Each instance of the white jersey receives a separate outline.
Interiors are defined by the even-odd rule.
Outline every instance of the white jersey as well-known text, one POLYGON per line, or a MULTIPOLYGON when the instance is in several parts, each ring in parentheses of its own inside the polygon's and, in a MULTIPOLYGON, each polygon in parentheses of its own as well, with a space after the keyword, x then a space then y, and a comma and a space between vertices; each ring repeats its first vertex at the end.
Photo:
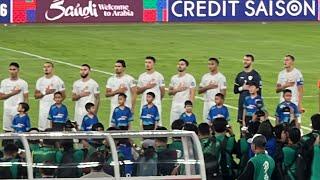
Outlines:
POLYGON ((44 76, 38 79, 36 83, 36 90, 40 91, 41 92, 44 96, 40 99, 39 104, 39 129, 41 130, 45 130, 45 129, 50 127, 50 123, 47 118, 48 118, 48 115, 50 107, 55 103, 53 99, 54 95, 55 94, 52 94, 44 95, 46 93, 46 89, 55 89, 55 92, 58 92, 65 91, 65 87, 64 83, 58 76, 54 75, 50 78, 47 78, 44 76))
MULTIPOLYGON (((110 77, 107 82, 106 87, 108 89, 112 89, 110 90, 114 91, 120 88, 120 86, 128 88, 127 89, 127 91, 125 93, 127 97, 126 100, 126 106, 130 108, 131 108, 132 104, 132 96, 131 91, 130 89, 136 86, 136 84, 134 79, 132 76, 125 74, 125 75, 121 77, 117 77, 116 75, 110 77)), ((111 101, 111 106, 118 106, 118 95, 117 95, 110 97, 111 101)), ((113 112, 112 110, 111 112, 113 112)))
POLYGON ((3 116, 3 130, 8 131, 12 131, 12 121, 14 117, 18 112, 17 111, 18 104, 25 101, 24 97, 25 96, 23 95, 28 93, 28 86, 27 82, 21 79, 13 80, 9 78, 1 81, 0 88, 0 93, 7 94, 11 93, 13 91, 11 90, 16 90, 20 89, 22 91, 21 92, 5 100, 4 99, 4 104, 3 109, 4 107, 3 116))
MULTIPOLYGON (((134 79, 132 76, 125 74, 125 75, 121 77, 117 77, 116 75, 111 76, 108 80, 106 86, 107 89, 111 89, 113 91, 118 90, 120 86, 128 88, 127 89, 127 91, 125 93, 127 97, 126 100, 125 105, 131 109, 132 107, 132 94, 130 89, 136 86, 136 84, 134 79)), ((111 100, 110 111, 109 126, 111 126, 111 121, 113 112, 115 108, 119 105, 118 102, 118 94, 113 96, 109 99, 111 100)))
MULTIPOLYGON (((286 88, 289 89, 292 91, 292 102, 298 105, 299 94, 298 87, 298 86, 302 86, 304 83, 303 77, 301 72, 297 69, 295 68, 290 72, 285 71, 287 70, 283 70, 279 73, 278 78, 277 84, 281 84, 282 85, 286 83, 287 82, 295 82, 294 86, 286 88)), ((280 102, 282 102, 284 101, 283 97, 283 93, 281 91, 280 96, 280 102)))
POLYGON ((19 90, 20 88, 21 92, 20 93, 13 96, 5 100, 4 101, 4 107, 5 111, 7 109, 15 108, 13 109, 17 110, 18 104, 22 102, 24 102, 24 94, 27 94, 28 92, 28 86, 27 82, 21 79, 13 80, 12 80, 9 78, 8 78, 1 81, 0 89, 0 93, 8 94, 12 92, 12 90, 19 90))
POLYGON ((184 105, 185 101, 190 100, 190 91, 191 89, 196 87, 196 81, 194 77, 192 75, 187 73, 184 76, 174 75, 171 79, 169 87, 175 88, 182 87, 187 87, 187 89, 181 92, 178 92, 173 96, 172 103, 170 118, 170 124, 174 121, 180 118, 181 115, 184 111, 184 105))
POLYGON ((202 87, 208 86, 209 84, 213 83, 218 85, 218 88, 207 90, 204 94, 204 101, 207 102, 211 102, 215 100, 215 96, 217 93, 221 93, 221 91, 227 89, 227 84, 225 76, 222 73, 218 72, 218 73, 213 75, 210 73, 205 74, 202 78, 199 86, 202 87))
POLYGON ((162 111, 161 102, 161 93, 160 88, 165 86, 164 78, 163 75, 156 71, 150 74, 146 72, 141 74, 138 79, 138 83, 137 86, 140 87, 146 86, 148 83, 152 83, 152 82, 156 83, 156 86, 150 89, 148 89, 142 94, 140 110, 141 113, 142 108, 146 103, 147 105, 146 99, 146 95, 148 92, 152 92, 155 94, 155 98, 153 102, 157 107, 159 112, 160 118, 159 124, 161 125, 161 109, 162 111))
POLYGON ((169 86, 174 88, 181 87, 186 87, 189 89, 185 89, 187 90, 181 92, 177 92, 173 97, 172 102, 174 104, 184 104, 186 100, 190 100, 190 91, 191 89, 196 87, 196 81, 194 77, 190 74, 189 75, 188 73, 183 76, 175 75, 171 78, 170 84, 169 86))
POLYGON ((72 93, 74 93, 78 95, 82 92, 87 92, 91 93, 87 96, 83 97, 76 101, 75 106, 75 110, 74 119, 78 124, 80 127, 83 119, 83 118, 87 113, 85 107, 86 104, 90 102, 93 103, 95 102, 95 95, 100 93, 98 84, 95 80, 91 79, 85 82, 81 79, 74 82, 73 87, 72 93))
POLYGON ((160 88, 165 86, 164 78, 163 75, 156 71, 150 74, 146 72, 140 75, 138 81, 138 87, 142 87, 147 85, 147 84, 152 82, 156 83, 156 86, 150 89, 148 89, 143 93, 141 103, 141 107, 147 103, 146 100, 146 95, 148 92, 152 92, 155 94, 155 98, 153 103, 157 105, 160 104, 161 106, 161 93, 160 88))

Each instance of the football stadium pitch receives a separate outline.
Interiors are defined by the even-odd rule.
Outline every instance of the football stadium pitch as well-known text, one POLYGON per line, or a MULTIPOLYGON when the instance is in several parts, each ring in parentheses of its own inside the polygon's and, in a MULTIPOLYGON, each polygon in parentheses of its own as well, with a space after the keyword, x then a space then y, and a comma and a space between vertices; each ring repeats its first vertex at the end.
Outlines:
MULTIPOLYGON (((171 76, 177 73, 176 65, 179 58, 184 58, 190 61, 188 72, 194 75, 198 84, 203 74, 208 72, 207 63, 208 57, 218 57, 220 61, 220 70, 226 77, 228 86, 226 104, 230 105, 231 121, 235 132, 240 133, 236 120, 238 95, 233 94, 233 83, 237 73, 243 70, 242 59, 244 54, 251 53, 255 55, 254 68, 261 74, 263 82, 263 96, 269 114, 273 116, 279 100, 279 95, 275 93, 275 89, 278 73, 283 67, 283 58, 287 53, 296 56, 296 67, 302 71, 305 82, 303 105, 306 111, 303 115, 302 125, 306 128, 310 127, 309 117, 318 111, 318 89, 316 85, 318 79, 320 79, 319 51, 320 33, 319 29, 320 24, 308 22, 300 23, 230 23, 208 24, 117 24, 95 25, 36 25, 0 27, 0 80, 8 77, 8 64, 13 61, 18 62, 21 67, 20 77, 29 83, 29 103, 31 107, 29 114, 34 128, 38 126, 38 101, 33 98, 36 80, 43 75, 42 64, 50 59, 55 60, 55 73, 65 81, 67 97, 64 102, 67 106, 71 117, 73 117, 74 109, 74 104, 71 100, 72 83, 80 78, 79 71, 76 66, 87 62, 97 71, 92 72, 92 77, 100 84, 101 100, 98 118, 106 127, 109 123, 110 100, 105 97, 105 87, 107 79, 113 71, 114 62, 118 59, 125 59, 127 63, 127 68, 126 72, 136 78, 145 71, 144 64, 144 57, 149 55, 157 57, 156 70, 165 76, 166 87, 168 87, 171 76)), ((169 128, 169 122, 171 103, 171 99, 167 94, 162 103, 162 112, 164 125, 169 128)), ((197 95, 194 111, 197 116, 198 122, 202 122, 202 113, 203 103, 201 99, 202 95, 197 95)), ((139 110, 140 104, 140 96, 137 102, 134 123, 134 130, 140 130, 139 110)), ((3 106, 1 101, 0 115, 1 127, 3 106)))

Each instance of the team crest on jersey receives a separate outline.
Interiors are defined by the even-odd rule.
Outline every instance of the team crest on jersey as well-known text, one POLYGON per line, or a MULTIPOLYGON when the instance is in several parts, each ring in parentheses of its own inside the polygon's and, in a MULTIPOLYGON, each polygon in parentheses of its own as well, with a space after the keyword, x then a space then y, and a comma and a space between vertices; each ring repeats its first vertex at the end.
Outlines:
POLYGON ((253 78, 253 76, 248 76, 248 80, 249 78, 250 82, 253 78))

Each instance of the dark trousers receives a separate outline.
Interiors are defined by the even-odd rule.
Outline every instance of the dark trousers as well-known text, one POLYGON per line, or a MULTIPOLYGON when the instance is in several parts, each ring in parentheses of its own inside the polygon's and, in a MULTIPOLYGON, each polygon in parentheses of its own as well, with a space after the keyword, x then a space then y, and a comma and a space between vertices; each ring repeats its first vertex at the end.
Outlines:
POLYGON ((149 125, 143 125, 143 130, 154 130, 155 129, 155 125, 153 124, 149 125))

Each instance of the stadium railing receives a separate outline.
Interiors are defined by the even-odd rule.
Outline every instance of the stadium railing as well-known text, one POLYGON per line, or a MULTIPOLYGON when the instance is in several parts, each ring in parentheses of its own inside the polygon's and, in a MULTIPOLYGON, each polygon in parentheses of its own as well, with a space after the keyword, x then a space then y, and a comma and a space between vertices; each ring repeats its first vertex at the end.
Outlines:
MULTIPOLYGON (((42 163, 34 163, 32 153, 30 150, 30 140, 38 140, 42 141, 43 139, 62 140, 72 139, 75 142, 80 142, 76 140, 86 139, 88 140, 99 139, 104 140, 109 145, 112 161, 110 164, 113 170, 113 177, 107 178, 94 178, 97 179, 116 179, 114 180, 133 179, 142 180, 146 179, 150 180, 155 179, 167 179, 165 180, 176 179, 193 180, 206 179, 205 171, 204 158, 203 156, 200 142, 197 136, 194 132, 186 131, 158 131, 138 132, 132 131, 126 132, 117 131, 108 133, 102 132, 53 132, 31 133, 0 133, 0 140, 11 140, 20 141, 23 146, 23 151, 25 155, 25 162, 21 165, 26 166, 27 176, 28 179, 39 179, 39 177, 35 177, 35 171, 42 166, 46 166, 42 163), (128 138, 133 142, 141 143, 145 139, 165 138, 163 137, 171 139, 180 139, 182 144, 183 152, 177 153, 181 155, 176 161, 170 162, 180 166, 180 171, 182 175, 151 176, 141 176, 123 177, 120 172, 121 166, 126 163, 123 161, 119 161, 119 153, 117 147, 117 143, 119 140, 128 138)), ((82 163, 77 164, 77 168, 90 168, 90 163, 82 163)), ((58 179, 75 179, 73 178, 55 178, 58 179)), ((59 168, 57 165, 48 168, 59 168)), ((137 162, 130 162, 127 164, 134 164, 137 162)))

